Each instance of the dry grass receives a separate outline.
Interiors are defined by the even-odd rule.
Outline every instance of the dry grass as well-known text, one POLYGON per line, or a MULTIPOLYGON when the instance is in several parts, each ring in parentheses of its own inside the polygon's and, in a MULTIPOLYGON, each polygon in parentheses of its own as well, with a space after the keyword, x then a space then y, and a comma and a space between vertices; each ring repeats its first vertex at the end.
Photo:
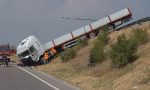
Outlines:
MULTIPOLYGON (((77 54, 76 58, 73 59, 68 62, 65 63, 61 62, 60 58, 59 57, 53 60, 50 64, 39 66, 38 69, 47 73, 51 75, 59 78, 73 84, 74 85, 82 89, 83 90, 150 90, 150 46, 150 42, 146 44, 139 47, 137 53, 139 56, 138 60, 137 60, 132 64, 127 65, 125 68, 121 69, 112 69, 111 66, 111 62, 108 57, 104 62, 103 62, 99 64, 94 67, 89 67, 87 66, 88 62, 89 50, 92 46, 93 43, 95 39, 91 39, 89 45, 81 49, 77 54)), ((130 33, 132 30, 132 28, 146 28, 150 29, 150 22, 146 22, 148 23, 144 23, 141 25, 135 25, 131 27, 118 31, 113 32, 108 36, 112 39, 110 39, 110 44, 105 47, 109 50, 105 50, 108 52, 109 52, 110 46, 109 45, 113 44, 116 40, 118 35, 121 35, 121 33, 126 33, 126 35, 130 35, 130 33)), ((150 30, 147 31, 150 33, 150 30)))

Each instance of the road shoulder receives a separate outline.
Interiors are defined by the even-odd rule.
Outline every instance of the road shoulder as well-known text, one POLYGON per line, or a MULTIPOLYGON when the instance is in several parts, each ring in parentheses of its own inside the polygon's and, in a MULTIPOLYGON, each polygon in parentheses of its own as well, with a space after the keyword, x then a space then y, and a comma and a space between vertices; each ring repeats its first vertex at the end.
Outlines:
MULTIPOLYGON (((36 76, 41 79, 47 83, 48 83, 53 86, 59 88, 61 90, 79 90, 79 88, 73 86, 61 80, 47 74, 41 71, 37 70, 33 68, 27 67, 20 67, 22 68, 36 76)), ((17 67, 19 68, 18 65, 17 67)))

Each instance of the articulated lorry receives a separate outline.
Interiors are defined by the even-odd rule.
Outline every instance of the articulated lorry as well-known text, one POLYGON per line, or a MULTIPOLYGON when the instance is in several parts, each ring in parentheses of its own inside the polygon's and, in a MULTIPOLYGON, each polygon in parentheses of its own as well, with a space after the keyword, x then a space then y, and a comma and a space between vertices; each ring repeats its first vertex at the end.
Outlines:
POLYGON ((53 40, 51 40, 45 44, 43 45, 40 43, 36 37, 32 35, 27 38, 23 40, 22 41, 17 48, 17 55, 21 61, 22 61, 24 65, 34 65, 38 63, 38 64, 42 64, 44 63, 44 59, 43 58, 45 53, 48 53, 48 58, 50 58, 54 56, 56 54, 60 52, 77 44, 78 40, 82 38, 89 38, 89 39, 94 37, 98 35, 101 31, 103 27, 103 26, 107 25, 111 31, 116 29, 119 26, 131 20, 132 18, 132 14, 129 8, 125 8, 125 9, 119 11, 96 21, 92 23, 78 29, 66 34, 59 37, 53 40))

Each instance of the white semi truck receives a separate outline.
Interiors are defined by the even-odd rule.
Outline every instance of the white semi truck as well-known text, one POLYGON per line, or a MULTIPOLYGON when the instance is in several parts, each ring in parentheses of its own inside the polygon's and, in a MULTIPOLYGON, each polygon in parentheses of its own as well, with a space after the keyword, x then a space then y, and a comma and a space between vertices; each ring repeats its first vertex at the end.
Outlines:
POLYGON ((98 20, 90 24, 78 29, 66 34, 59 37, 55 39, 50 41, 47 43, 43 45, 41 44, 35 36, 30 36, 22 41, 18 47, 17 48, 17 54, 19 58, 23 63, 25 65, 34 65, 38 63, 43 64, 44 62, 43 57, 45 52, 49 51, 49 57, 51 57, 57 52, 58 53, 63 50, 65 50, 65 49, 73 46, 77 44, 78 39, 82 37, 87 38, 92 38, 98 35, 100 31, 101 31, 103 26, 107 25, 108 26, 110 30, 114 29, 119 26, 131 20, 132 18, 132 14, 129 8, 125 8, 125 9, 119 11, 115 13, 98 20), (53 53, 54 48, 56 52, 54 52, 53 53))

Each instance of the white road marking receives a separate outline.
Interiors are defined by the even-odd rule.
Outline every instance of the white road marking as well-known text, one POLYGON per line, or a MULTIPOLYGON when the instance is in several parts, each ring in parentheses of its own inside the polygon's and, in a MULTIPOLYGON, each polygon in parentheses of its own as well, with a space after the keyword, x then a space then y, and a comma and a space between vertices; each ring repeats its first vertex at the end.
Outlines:
POLYGON ((37 76, 26 70, 18 66, 15 66, 29 74, 30 75, 34 77, 42 82, 55 89, 56 90, 61 90, 56 87, 50 84, 37 76))

